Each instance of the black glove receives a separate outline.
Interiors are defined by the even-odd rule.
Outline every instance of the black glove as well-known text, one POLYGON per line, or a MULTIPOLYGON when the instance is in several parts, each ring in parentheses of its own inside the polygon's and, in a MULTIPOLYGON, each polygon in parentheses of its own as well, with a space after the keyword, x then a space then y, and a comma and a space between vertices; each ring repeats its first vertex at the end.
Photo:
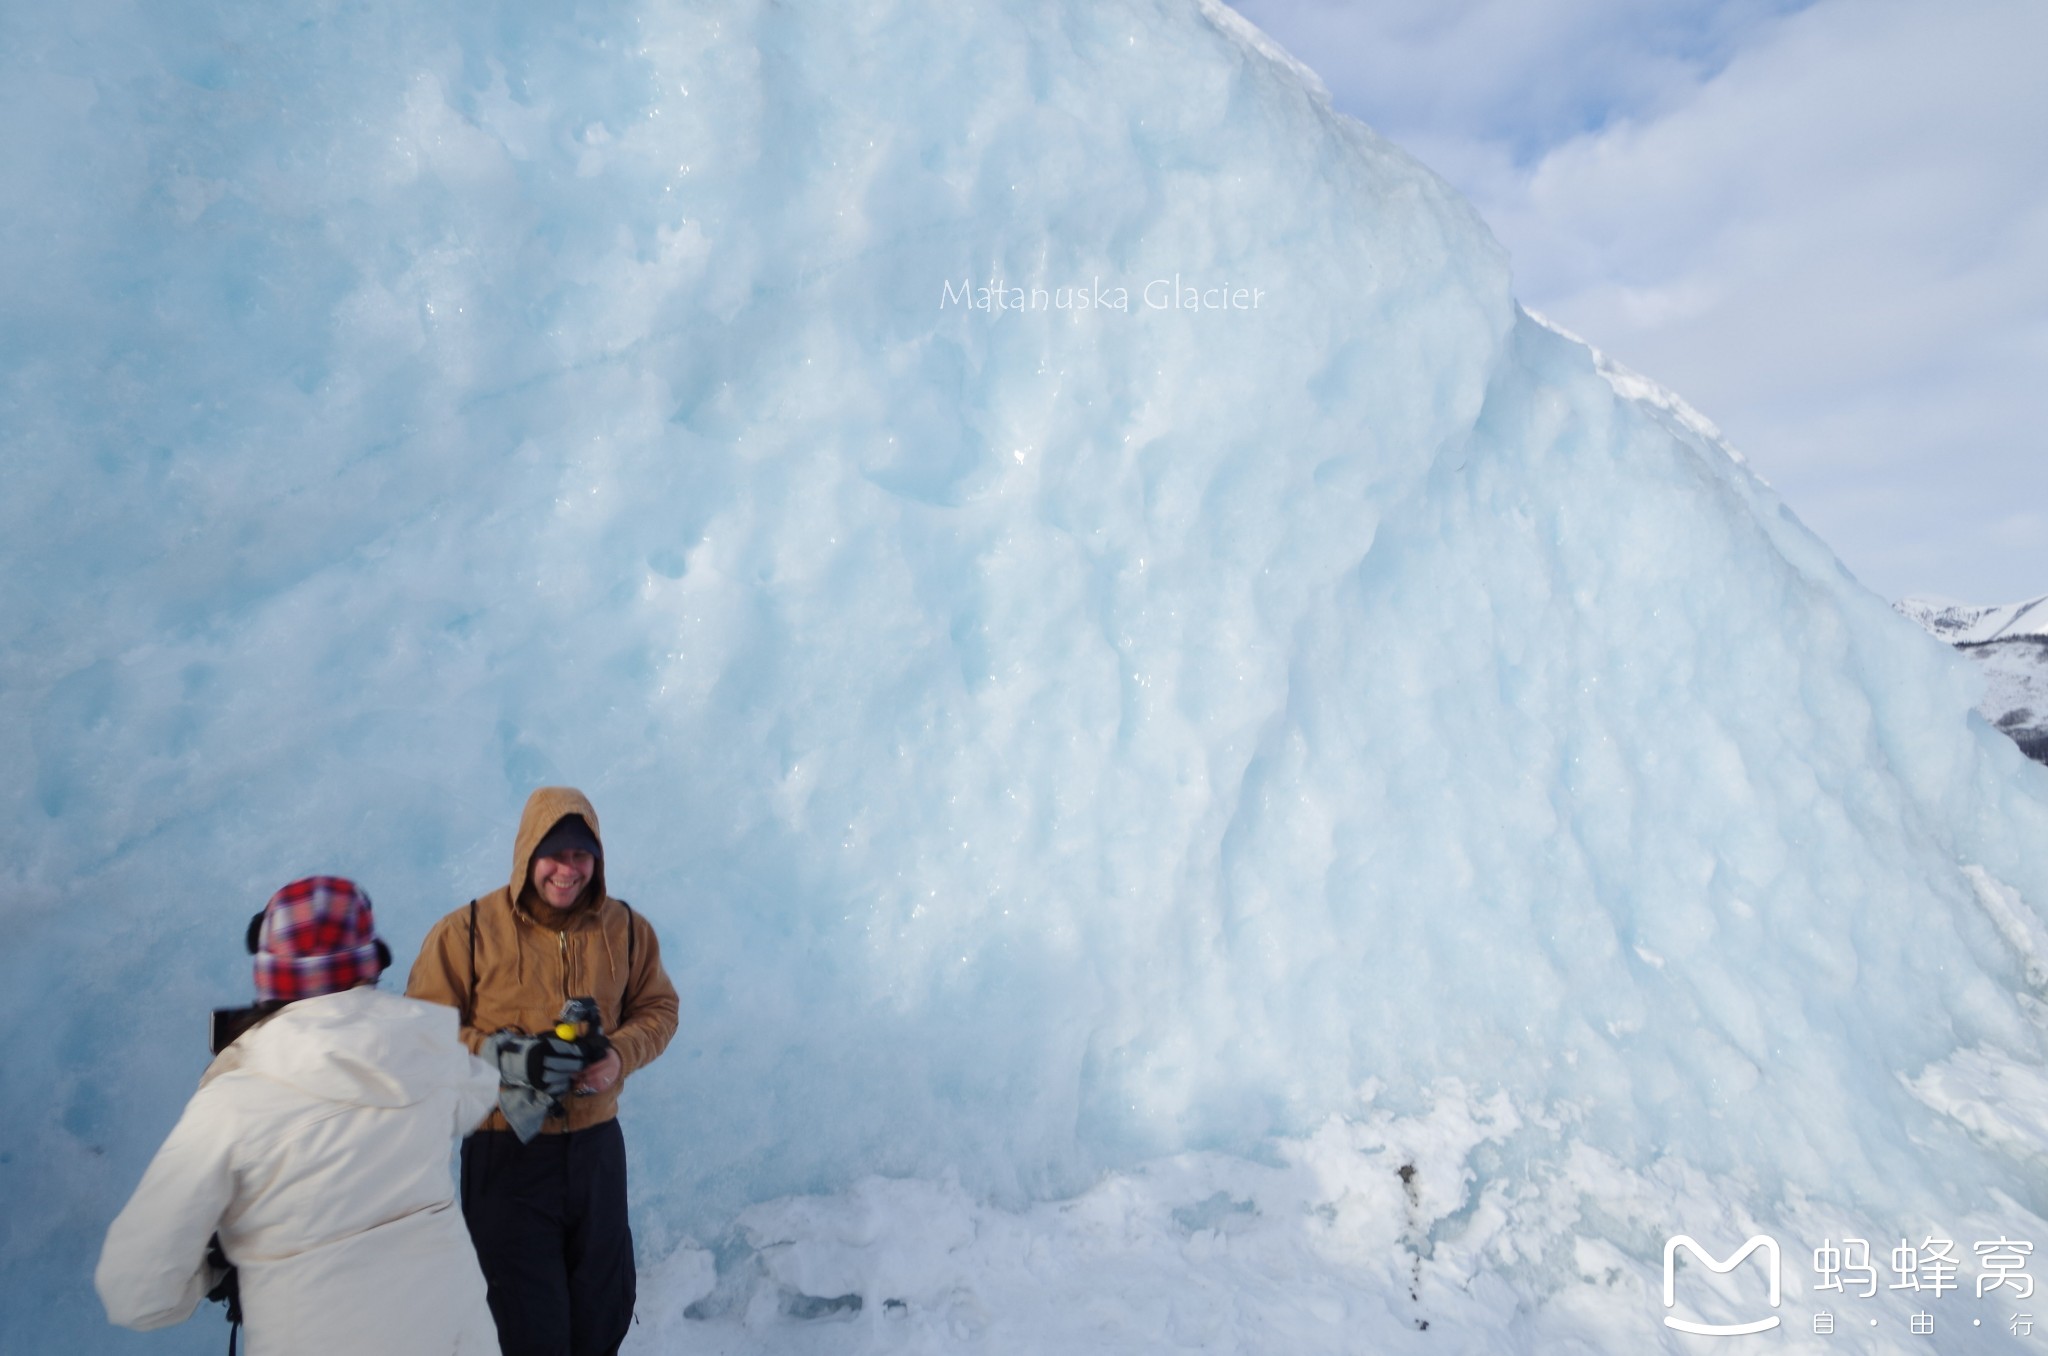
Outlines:
MULTIPOLYGON (((613 1047, 604 1033, 600 1009, 594 997, 584 996, 570 999, 565 1005, 551 1034, 554 1039, 571 1043, 580 1052, 586 1068, 603 1060, 613 1047)), ((589 1088, 576 1088, 577 1096, 592 1095, 589 1088)))
POLYGON ((225 1257, 217 1232, 209 1239, 205 1258, 206 1276, 213 1281, 205 1296, 207 1300, 226 1304, 226 1320, 232 1324, 240 1325, 243 1321, 239 1297, 239 1280, 237 1267, 225 1257))
POLYGON ((590 1062, 575 1042, 552 1035, 530 1036, 506 1031, 494 1034, 485 1042, 485 1056, 497 1065, 502 1083, 510 1086, 531 1088, 551 1098, 558 1098, 569 1093, 574 1076, 590 1062))
MULTIPOLYGON (((586 1067, 600 1062, 613 1048, 608 1038, 600 1031, 566 1043, 579 1052, 586 1067)), ((556 1036, 549 1039, 560 1040, 556 1036)))

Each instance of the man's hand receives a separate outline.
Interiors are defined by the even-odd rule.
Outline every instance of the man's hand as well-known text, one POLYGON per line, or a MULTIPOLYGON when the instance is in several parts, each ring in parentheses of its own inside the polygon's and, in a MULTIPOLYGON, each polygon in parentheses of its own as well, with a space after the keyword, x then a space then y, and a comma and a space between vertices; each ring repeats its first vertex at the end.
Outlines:
POLYGON ((591 1064, 575 1076, 573 1086, 575 1093, 586 1095, 600 1093, 609 1089, 619 1078, 622 1072, 622 1062, 615 1049, 608 1049, 602 1058, 591 1064))

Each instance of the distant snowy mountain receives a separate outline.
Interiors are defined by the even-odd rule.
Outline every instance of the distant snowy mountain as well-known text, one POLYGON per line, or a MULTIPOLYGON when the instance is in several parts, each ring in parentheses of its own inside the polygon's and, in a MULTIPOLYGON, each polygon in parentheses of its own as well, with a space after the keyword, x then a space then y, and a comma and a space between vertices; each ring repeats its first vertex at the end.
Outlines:
POLYGON ((1983 667, 1986 683, 1984 696, 1977 709, 1991 723, 2012 737, 2031 758, 2048 764, 2048 594, 2026 602, 1994 606, 1968 606, 1911 598, 1896 604, 1898 610, 1924 627, 1930 634, 1953 645, 1983 667))
POLYGON ((1910 597, 1895 606, 1938 638, 1959 646, 1974 646, 2009 641, 2048 641, 2048 594, 2026 602, 1991 606, 1971 606, 1910 597))

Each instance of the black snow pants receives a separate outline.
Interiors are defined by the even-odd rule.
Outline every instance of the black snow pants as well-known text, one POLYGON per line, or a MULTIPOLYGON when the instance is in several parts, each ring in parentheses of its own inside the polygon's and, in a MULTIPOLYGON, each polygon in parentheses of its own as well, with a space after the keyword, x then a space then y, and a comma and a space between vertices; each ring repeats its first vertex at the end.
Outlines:
POLYGON ((504 1356, 614 1356, 631 1325, 636 1292, 632 1242, 627 1219, 626 1165, 622 1131, 615 1119, 577 1132, 539 1135, 523 1146, 510 1131, 478 1131, 462 1144, 461 1193, 464 1214, 488 1288, 488 1299, 504 1356))

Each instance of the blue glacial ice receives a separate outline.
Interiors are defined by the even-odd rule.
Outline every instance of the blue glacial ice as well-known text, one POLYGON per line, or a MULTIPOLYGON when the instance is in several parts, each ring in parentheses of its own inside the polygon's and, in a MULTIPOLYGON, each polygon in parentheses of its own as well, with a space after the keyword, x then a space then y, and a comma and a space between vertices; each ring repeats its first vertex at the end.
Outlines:
MULTIPOLYGON (((1313 1351, 1412 1325, 1405 1285, 1462 1319, 1464 1350, 1524 1350, 1532 1311, 1591 1350, 1663 1341, 1653 1301, 1602 1327, 1601 1276, 1651 1277, 1667 1232, 1777 1228, 1788 1238, 2040 1226, 2048 875, 2048 775, 1973 715, 1972 670, 1864 589, 1687 407, 1515 307, 1503 251, 1442 181, 1330 106, 1310 77, 1219 6, 1187 0, 614 3, 589 7, 79 4, 0 13, 0 438, 4 980, 36 1038, 15 1044, 0 1129, 0 1348, 210 1351, 211 1322, 144 1339, 104 1329, 86 1281, 100 1237, 203 1066, 203 1013, 247 992, 240 924, 285 879, 323 869, 360 879, 402 959, 437 915, 501 881, 518 806, 536 783, 580 784, 604 813, 613 887, 657 922, 685 1004, 682 1035, 626 1097, 651 1323, 668 1335, 763 1314, 759 1350, 783 1340, 745 1286, 749 1265, 790 1293, 857 1283, 875 1229, 985 1240, 982 1288, 890 1251, 930 1348, 1076 1349, 1071 1288, 1115 1272, 1124 1293, 1190 1296, 1251 1281, 1187 1279, 1307 1219, 1333 1272, 1194 1335, 1313 1351), (1119 1274, 1076 1238, 1165 1239, 1119 1274), (811 1228, 822 1280, 760 1247, 811 1228), (1368 1320, 1341 1299, 1353 1280, 1387 1299, 1368 1320), (1052 1286, 1039 1312, 996 1274, 1052 1286)), ((879 1288, 858 1320, 887 1335, 879 1288)))

